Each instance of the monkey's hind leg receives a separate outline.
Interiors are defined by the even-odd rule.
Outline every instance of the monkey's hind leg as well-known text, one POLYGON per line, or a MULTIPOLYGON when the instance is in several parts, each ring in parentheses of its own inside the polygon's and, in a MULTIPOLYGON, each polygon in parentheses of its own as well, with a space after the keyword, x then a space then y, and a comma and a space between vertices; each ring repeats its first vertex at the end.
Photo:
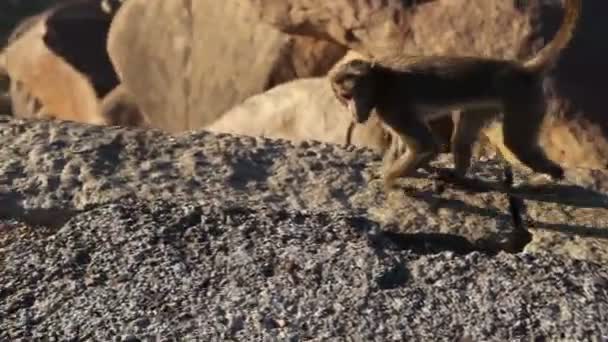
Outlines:
POLYGON ((396 179, 402 176, 408 176, 419 167, 425 167, 438 153, 438 147, 435 142, 434 137, 430 129, 425 123, 414 120, 409 120, 406 122, 401 123, 397 134, 393 137, 401 139, 399 142, 395 142, 394 146, 400 146, 401 143, 406 146, 405 152, 395 160, 385 172, 384 179, 384 186, 386 191, 391 190, 394 186, 396 179))
POLYGON ((503 99, 504 105, 503 139, 505 146, 513 152, 520 161, 536 172, 548 174, 555 180, 561 180, 564 176, 564 171, 562 167, 548 158, 544 151, 539 144, 539 139, 540 131, 546 111, 546 102, 541 87, 537 85, 528 86, 522 82, 513 83, 503 99))
POLYGON ((397 158, 406 152, 407 146, 405 146, 399 135, 390 128, 385 126, 386 138, 388 142, 388 146, 384 152, 382 163, 382 173, 384 174, 390 168, 397 158))
POLYGON ((480 136, 480 133, 484 126, 496 116, 496 110, 469 110, 465 111, 458 111, 453 113, 452 117, 454 124, 454 128, 451 139, 451 148, 455 166, 453 176, 457 178, 465 178, 467 172, 470 166, 474 147, 480 136))

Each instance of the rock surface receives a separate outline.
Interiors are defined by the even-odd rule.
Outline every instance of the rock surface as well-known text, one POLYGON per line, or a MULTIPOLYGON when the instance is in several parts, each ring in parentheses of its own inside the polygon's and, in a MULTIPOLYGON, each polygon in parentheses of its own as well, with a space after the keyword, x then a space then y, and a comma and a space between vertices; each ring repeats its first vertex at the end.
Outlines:
MULTIPOLYGON (((45 219, 64 220, 74 211, 134 194, 145 199, 184 197, 197 200, 221 195, 224 200, 256 202, 276 208, 342 210, 364 212, 387 228, 397 232, 437 234, 439 241, 454 236, 456 241, 464 240, 466 246, 473 244, 481 250, 518 249, 523 242, 520 230, 512 224, 506 196, 495 194, 470 195, 462 191, 448 188, 438 197, 433 194, 434 182, 424 178, 411 180, 407 189, 412 198, 398 191, 385 196, 378 173, 379 155, 369 151, 311 142, 303 142, 295 146, 286 141, 275 142, 262 138, 246 137, 234 138, 227 134, 217 135, 204 131, 176 137, 167 135, 155 130, 129 130, 117 128, 98 128, 69 124, 57 125, 52 122, 27 122, 9 121, 1 124, 3 148, 0 157, 5 163, 0 169, 3 174, 0 184, 5 190, 0 202, 0 214, 34 218, 39 223, 45 219), (437 215, 428 215, 428 210, 435 210, 437 215)), ((489 177, 497 170, 486 169, 489 177)))
MULTIPOLYGON (((135 341, 153 338, 200 339, 207 341, 276 339, 285 340, 336 340, 355 339, 381 341, 394 340, 598 340, 606 337, 608 322, 608 271, 597 264, 568 260, 549 255, 541 256, 500 254, 491 256, 476 252, 465 255, 449 252, 433 254, 415 254, 398 241, 379 233, 376 226, 364 217, 337 212, 323 213, 248 208, 246 203, 231 207, 216 203, 213 197, 196 204, 186 201, 153 201, 148 203, 126 200, 101 206, 76 217, 48 237, 25 237, 0 248, 0 256, 5 262, 0 268, 0 312, 4 318, 0 323, 0 338, 4 340, 49 338, 135 341)), ((3 231, 26 230, 4 223, 3 231)))
MULTIPOLYGON (((198 337, 206 340, 275 338, 282 339, 339 339, 345 336, 376 340, 403 339, 429 340, 434 338, 482 340, 547 339, 585 340, 607 336, 608 273, 603 265, 608 259, 605 229, 608 220, 605 175, 573 179, 588 189, 562 183, 542 191, 524 183, 512 191, 526 198, 527 213, 517 213, 501 191, 470 192, 426 178, 408 178, 400 183, 404 190, 385 195, 377 178, 378 155, 369 150, 310 142, 300 143, 200 132, 174 137, 159 131, 4 118, 0 118, 0 271, 0 340, 56 337, 60 339, 144 339, 153 336, 198 337)), ((475 176, 497 181, 501 165, 488 160, 475 163, 475 176)), ((434 166, 451 165, 442 157, 434 166)))

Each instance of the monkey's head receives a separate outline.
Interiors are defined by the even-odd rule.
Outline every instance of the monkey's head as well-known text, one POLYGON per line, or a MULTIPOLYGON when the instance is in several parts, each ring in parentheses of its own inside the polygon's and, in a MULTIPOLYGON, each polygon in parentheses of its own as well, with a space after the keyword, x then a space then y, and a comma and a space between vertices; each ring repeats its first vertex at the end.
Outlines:
POLYGON ((376 79, 374 70, 371 63, 360 59, 355 59, 338 66, 331 72, 329 76, 332 89, 336 97, 343 105, 347 107, 353 116, 353 120, 358 123, 365 123, 370 116, 376 104, 376 79))

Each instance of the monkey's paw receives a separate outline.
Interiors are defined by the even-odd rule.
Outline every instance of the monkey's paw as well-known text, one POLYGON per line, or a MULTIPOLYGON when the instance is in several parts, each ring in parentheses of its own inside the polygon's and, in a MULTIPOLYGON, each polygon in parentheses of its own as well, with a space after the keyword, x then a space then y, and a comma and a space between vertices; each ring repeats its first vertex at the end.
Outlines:
POLYGON ((395 177, 385 177, 383 183, 385 192, 390 192, 396 188, 396 181, 395 177))

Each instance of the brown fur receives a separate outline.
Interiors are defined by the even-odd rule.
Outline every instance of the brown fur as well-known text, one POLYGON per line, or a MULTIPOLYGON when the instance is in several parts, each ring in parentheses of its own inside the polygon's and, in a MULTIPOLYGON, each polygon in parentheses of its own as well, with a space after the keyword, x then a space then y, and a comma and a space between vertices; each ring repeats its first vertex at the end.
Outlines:
MULTIPOLYGON (((354 142, 373 142, 373 146, 382 154, 386 153, 390 148, 393 142, 399 145, 391 152, 399 154, 405 152, 405 146, 393 137, 390 130, 387 130, 378 116, 373 113, 364 125, 358 124, 353 120, 349 124, 345 136, 345 145, 361 145, 354 142)), ((437 139, 441 152, 446 152, 450 150, 450 143, 449 138, 452 134, 454 126, 452 120, 447 118, 440 118, 437 120, 432 120, 429 124, 433 133, 437 139)), ((353 60, 362 59, 371 60, 371 57, 362 54, 353 50, 349 50, 344 57, 333 66, 328 73, 329 79, 342 66, 353 60)), ((345 102, 339 101, 343 104, 345 102)))
POLYGON ((565 19, 554 40, 534 57, 525 62, 474 57, 438 56, 407 57, 399 56, 380 58, 374 62, 358 59, 352 60, 332 70, 330 80, 334 93, 341 103, 349 108, 355 122, 364 123, 375 112, 393 137, 397 137, 408 150, 402 154, 395 151, 401 144, 392 144, 384 159, 385 175, 385 186, 390 189, 398 176, 407 175, 432 160, 438 152, 436 139, 428 124, 430 120, 453 113, 455 127, 452 139, 452 150, 456 164, 455 175, 463 178, 469 167, 474 145, 482 128, 500 111, 504 112, 503 133, 505 145, 525 164, 535 171, 548 174, 557 179, 563 178, 564 171, 559 165, 549 159, 538 144, 538 135, 547 108, 542 87, 543 77, 572 38, 580 12, 581 0, 566 0, 565 19))

